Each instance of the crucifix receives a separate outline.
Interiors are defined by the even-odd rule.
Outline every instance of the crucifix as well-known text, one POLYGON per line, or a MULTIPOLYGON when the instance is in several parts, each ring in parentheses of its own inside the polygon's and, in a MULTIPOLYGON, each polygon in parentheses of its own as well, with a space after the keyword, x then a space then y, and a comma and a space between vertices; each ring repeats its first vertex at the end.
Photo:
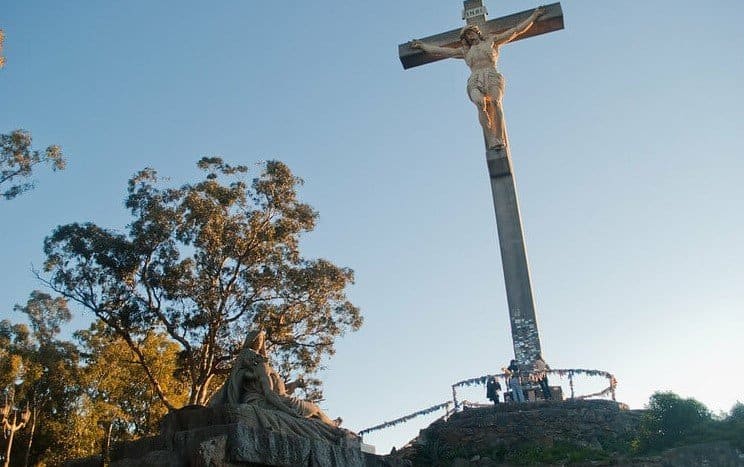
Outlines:
POLYGON ((399 45, 399 56, 404 69, 410 68, 447 58, 462 58, 472 71, 467 84, 468 97, 477 106, 479 121, 483 129, 486 151, 486 160, 491 183, 504 276, 515 357, 520 367, 524 369, 530 368, 541 353, 541 348, 522 225, 511 161, 511 157, 502 108, 504 81, 496 67, 500 48, 504 44, 537 35, 563 29, 563 17, 560 4, 556 3, 538 8, 487 21, 487 11, 481 0, 465 0, 462 18, 467 22, 465 27, 399 45))

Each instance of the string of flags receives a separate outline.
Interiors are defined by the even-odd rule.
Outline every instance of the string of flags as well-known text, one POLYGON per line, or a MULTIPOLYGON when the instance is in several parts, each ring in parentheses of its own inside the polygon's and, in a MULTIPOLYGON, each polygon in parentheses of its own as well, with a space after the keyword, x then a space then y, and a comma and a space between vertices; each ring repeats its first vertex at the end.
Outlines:
MULTIPOLYGON (((546 371, 547 374, 555 374, 562 378, 566 376, 572 376, 578 374, 582 374, 593 377, 594 376, 602 376, 614 382, 614 386, 616 386, 617 382, 615 378, 611 373, 601 370, 579 369, 556 369, 546 371)), ((452 385, 453 388, 477 385, 485 385, 490 377, 505 379, 509 376, 505 373, 499 373, 501 374, 487 375, 468 379, 457 382, 452 385)))
MULTIPOLYGON (((545 371, 548 374, 553 374, 562 378, 567 376, 570 380, 571 390, 571 398, 584 399, 594 397, 602 397, 610 394, 613 400, 615 400, 615 391, 617 384, 617 380, 614 375, 606 371, 591 369, 553 369, 545 371), (573 390, 573 375, 585 375, 591 377, 601 376, 609 380, 609 386, 601 391, 591 394, 574 397, 573 390)), ((478 385, 485 385, 490 378, 503 379, 505 382, 510 375, 507 373, 499 373, 501 374, 487 375, 468 379, 453 383, 452 388, 453 402, 456 409, 460 407, 457 397, 457 388, 478 385)))
POLYGON ((464 380, 453 384, 452 387, 454 388, 459 387, 463 387, 476 385, 485 385, 490 377, 493 376, 497 378, 503 378, 505 379, 507 375, 504 373, 500 374, 494 375, 487 375, 475 378, 464 380))
POLYGON ((595 397, 602 397, 612 392, 613 388, 614 387, 608 387, 601 391, 586 395, 583 395, 575 397, 575 399, 585 399, 595 397))
MULTIPOLYGON (((561 378, 568 377, 571 388, 571 399, 585 399, 595 397, 603 397, 610 394, 613 400, 615 400, 615 391, 617 384, 617 380, 614 375, 606 371, 589 369, 554 369, 545 371, 545 373, 559 376, 561 378), (591 377, 600 376, 609 379, 609 386, 601 391, 585 395, 581 395, 574 397, 573 390, 573 375, 585 375, 591 377)), ((399 418, 359 431, 358 434, 362 436, 367 433, 394 426, 408 421, 419 416, 426 415, 445 408, 445 417, 450 414, 450 406, 454 406, 455 411, 461 407, 479 407, 485 405, 468 401, 458 402, 457 395, 457 388, 467 387, 477 385, 486 385, 490 378, 502 379, 505 381, 510 376, 506 373, 500 373, 500 374, 488 375, 463 380, 452 384, 452 401, 444 402, 399 418)))
POLYGON ((453 404, 450 400, 413 413, 391 421, 386 422, 360 431, 357 433, 361 436, 367 433, 397 425, 408 421, 419 416, 426 415, 442 409, 446 409, 446 412, 449 413, 449 406, 453 404))
POLYGON ((466 400, 461 401, 461 406, 465 408, 480 408, 493 407, 492 403, 487 404, 483 403, 473 402, 466 400))

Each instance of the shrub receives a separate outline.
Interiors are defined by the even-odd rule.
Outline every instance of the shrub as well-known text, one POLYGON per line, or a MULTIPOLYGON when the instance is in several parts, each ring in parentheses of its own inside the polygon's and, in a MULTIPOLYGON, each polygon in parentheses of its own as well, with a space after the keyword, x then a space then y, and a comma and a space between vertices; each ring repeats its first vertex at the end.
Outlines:
POLYGON ((744 404, 737 402, 733 407, 729 415, 724 421, 729 434, 728 438, 731 440, 733 445, 740 450, 744 450, 744 404))
POLYGON ((741 402, 737 402, 732 408, 730 413, 726 419, 726 421, 731 423, 738 424, 744 424, 744 406, 741 402))
POLYGON ((648 406, 648 411, 642 421, 640 429, 639 439, 636 445, 639 451, 656 451, 675 446, 689 439, 694 432, 696 440, 702 441, 713 424, 712 414, 704 404, 692 398, 684 399, 671 392, 657 392, 651 396, 648 406))

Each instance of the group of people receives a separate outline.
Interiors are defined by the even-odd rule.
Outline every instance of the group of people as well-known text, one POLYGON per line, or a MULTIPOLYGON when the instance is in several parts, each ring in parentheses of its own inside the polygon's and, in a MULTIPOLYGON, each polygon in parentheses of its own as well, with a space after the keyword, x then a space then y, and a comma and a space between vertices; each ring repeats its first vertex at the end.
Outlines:
MULTIPOLYGON (((529 374, 525 374, 519 366, 516 359, 512 359, 509 366, 502 369, 506 377, 506 382, 511 394, 512 402, 526 402, 522 383, 525 379, 538 383, 544 399, 549 400, 553 398, 549 387, 547 373, 550 369, 541 355, 538 354, 532 366, 532 370, 529 374)), ((501 385, 495 376, 491 376, 487 381, 486 390, 486 397, 495 404, 499 403, 499 393, 502 389, 501 385)))

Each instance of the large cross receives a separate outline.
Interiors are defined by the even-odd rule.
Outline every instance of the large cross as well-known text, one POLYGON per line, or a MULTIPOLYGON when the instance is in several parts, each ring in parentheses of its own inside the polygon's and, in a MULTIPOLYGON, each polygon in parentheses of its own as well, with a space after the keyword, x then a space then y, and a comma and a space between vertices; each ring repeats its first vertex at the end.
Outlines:
MULTIPOLYGON (((534 301, 521 219, 509 148, 508 144, 502 149, 486 149, 486 160, 491 182, 507 297, 515 357, 521 368, 530 368, 541 351, 534 301)), ((484 33, 499 33, 514 27, 530 16, 532 9, 486 22, 486 11, 481 0, 465 0, 462 18, 469 24, 477 24, 484 33)), ((544 12, 530 28, 515 40, 563 29, 563 14, 559 3, 543 6, 544 12)), ((444 57, 425 53, 421 50, 410 48, 411 42, 399 45, 399 57, 405 69, 440 60, 444 57)), ((460 47, 460 28, 421 39, 422 42, 442 47, 460 47)))

